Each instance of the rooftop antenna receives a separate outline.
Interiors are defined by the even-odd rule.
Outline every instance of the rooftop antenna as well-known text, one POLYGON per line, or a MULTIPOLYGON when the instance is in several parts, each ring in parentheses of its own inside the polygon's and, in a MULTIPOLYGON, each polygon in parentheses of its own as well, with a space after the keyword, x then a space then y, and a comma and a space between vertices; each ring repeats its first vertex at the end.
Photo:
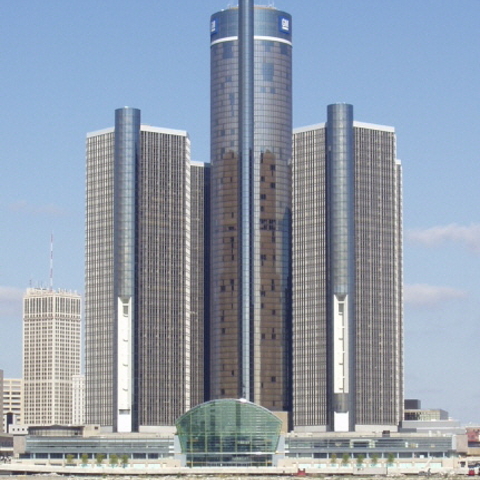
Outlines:
POLYGON ((50 289, 52 292, 53 288, 53 232, 51 233, 50 246, 50 289))

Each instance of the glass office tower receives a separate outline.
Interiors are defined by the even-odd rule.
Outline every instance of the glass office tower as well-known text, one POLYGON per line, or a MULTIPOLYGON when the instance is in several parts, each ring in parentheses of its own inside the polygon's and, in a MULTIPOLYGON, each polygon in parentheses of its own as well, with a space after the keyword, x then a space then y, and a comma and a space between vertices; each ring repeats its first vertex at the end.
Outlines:
POLYGON ((199 376, 203 369, 204 230, 205 179, 207 168, 190 162, 190 143, 187 132, 140 125, 140 110, 125 107, 116 111, 115 127, 89 134, 87 138, 86 237, 86 304, 85 308, 86 366, 86 421, 90 424, 98 424, 119 432, 148 431, 150 427, 173 426, 178 417, 204 399, 203 381, 199 376))
POLYGON ((294 425, 296 430, 315 431, 370 431, 395 430, 401 420, 403 408, 403 321, 402 298, 402 223, 401 166, 396 157, 396 138, 394 128, 353 121, 352 105, 338 104, 329 106, 327 123, 294 130, 293 175, 293 291, 294 425))
POLYGON ((253 6, 253 2, 241 1, 239 6, 216 13, 211 18, 211 191, 210 296, 211 300, 210 325, 210 398, 244 398, 272 410, 288 410, 290 405, 290 297, 290 172, 292 116, 292 27, 290 15, 270 7, 253 6))

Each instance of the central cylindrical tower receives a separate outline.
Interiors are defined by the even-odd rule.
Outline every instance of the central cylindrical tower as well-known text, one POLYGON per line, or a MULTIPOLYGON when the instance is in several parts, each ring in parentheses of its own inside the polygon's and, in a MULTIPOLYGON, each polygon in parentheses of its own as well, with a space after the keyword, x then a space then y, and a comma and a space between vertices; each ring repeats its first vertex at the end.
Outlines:
POLYGON ((292 36, 290 15, 270 7, 253 6, 253 0, 244 0, 240 5, 214 14, 211 19, 211 156, 212 172, 211 195, 211 311, 210 320, 211 398, 235 398, 242 397, 273 410, 285 410, 290 408, 290 249, 290 176, 292 113, 292 36))

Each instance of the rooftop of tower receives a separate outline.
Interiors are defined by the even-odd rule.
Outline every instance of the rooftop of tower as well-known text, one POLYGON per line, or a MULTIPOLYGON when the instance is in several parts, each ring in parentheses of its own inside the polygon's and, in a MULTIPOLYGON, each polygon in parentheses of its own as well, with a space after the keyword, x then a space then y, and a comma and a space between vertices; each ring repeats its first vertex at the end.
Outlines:
MULTIPOLYGON (((391 126, 382 125, 363 122, 358 121, 354 120, 353 125, 355 127, 363 128, 367 128, 373 130, 378 130, 390 132, 395 134, 395 128, 391 126)), ((313 130, 318 129, 325 128, 326 124, 324 121, 323 123, 319 123, 300 127, 297 127, 292 130, 294 134, 313 130)))
MULTIPOLYGON (((271 4, 267 5, 254 5, 254 8, 266 9, 277 10, 277 9, 272 2, 271 4)), ((233 9, 237 9, 239 8, 238 4, 236 5, 228 5, 227 8, 221 11, 233 9)))

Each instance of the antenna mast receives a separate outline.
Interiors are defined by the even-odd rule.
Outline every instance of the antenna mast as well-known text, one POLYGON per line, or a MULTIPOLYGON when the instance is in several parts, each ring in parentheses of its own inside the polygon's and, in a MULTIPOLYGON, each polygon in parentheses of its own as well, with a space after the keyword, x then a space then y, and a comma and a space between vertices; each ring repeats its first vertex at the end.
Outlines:
POLYGON ((50 290, 53 290, 53 232, 51 233, 50 248, 50 290))

